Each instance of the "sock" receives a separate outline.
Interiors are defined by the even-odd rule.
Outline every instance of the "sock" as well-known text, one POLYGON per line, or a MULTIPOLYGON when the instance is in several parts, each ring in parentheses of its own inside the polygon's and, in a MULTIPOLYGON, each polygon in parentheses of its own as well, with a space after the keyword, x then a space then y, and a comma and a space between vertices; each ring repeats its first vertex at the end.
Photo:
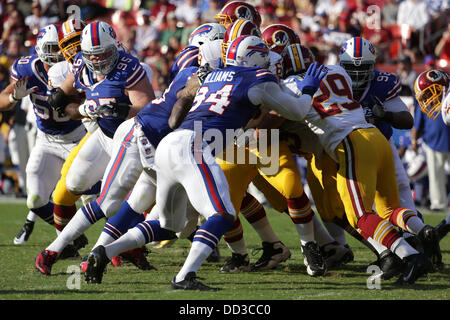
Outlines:
POLYGON ((54 206, 53 203, 49 202, 47 204, 39 208, 35 208, 31 209, 30 210, 46 222, 51 225, 54 225, 54 221, 53 210, 54 206))
POLYGON ((415 212, 409 209, 399 208, 394 211, 389 219, 391 223, 403 229, 404 230, 414 234, 418 234, 425 225, 415 212))
POLYGON ((404 238, 400 237, 400 238, 393 242, 393 243, 389 249, 402 259, 410 255, 417 254, 418 254, 418 251, 408 244, 404 238))
POLYGON ((30 210, 26 218, 27 221, 31 222, 35 222, 38 216, 32 211, 30 210))
MULTIPOLYGON (((314 228, 314 233, 315 239, 319 246, 322 246, 326 244, 331 243, 337 240, 331 236, 329 232, 324 228, 322 224, 319 220, 316 214, 313 218, 314 228)), ((344 237, 345 239, 345 235, 344 233, 344 237)))
POLYGON ((109 260, 123 252, 128 250, 141 247, 146 244, 146 239, 142 231, 136 227, 129 230, 122 236, 120 238, 105 246, 105 251, 107 256, 109 260))
POLYGON ((117 239, 129 229, 136 226, 139 223, 144 221, 144 215, 138 212, 135 212, 129 205, 126 200, 121 206, 117 212, 112 217, 108 219, 102 232, 109 234, 113 239, 117 239))
POLYGON ((62 231, 67 224, 70 220, 75 214, 77 210, 76 205, 68 206, 57 205, 55 203, 53 212, 54 218, 55 227, 58 231, 62 231))
POLYGON ((204 260, 206 260, 217 245, 225 231, 231 227, 232 223, 226 217, 219 215, 213 215, 204 223, 200 227, 196 233, 189 253, 183 266, 177 275, 175 279, 176 282, 182 281, 189 272, 197 272, 204 260))
POLYGON ((227 245, 231 252, 236 253, 242 255, 246 255, 247 253, 246 244, 244 238, 240 238, 242 239, 232 242, 226 242, 227 245))
POLYGON ((366 239, 372 237, 376 241, 384 245, 385 247, 390 248, 395 241, 402 236, 389 221, 383 219, 371 211, 370 213, 366 213, 358 220, 357 225, 360 230, 361 235, 366 239))
POLYGON ((371 237, 370 236, 367 240, 373 247, 376 251, 379 254, 388 249, 388 248, 376 241, 371 237))
POLYGON ((310 204, 309 199, 304 192, 300 197, 292 199, 287 199, 288 210, 292 221, 293 221, 301 241, 301 244, 304 245, 308 242, 315 241, 314 232, 314 222, 312 221, 314 214, 311 208, 310 204))
MULTIPOLYGON (((230 243, 241 240, 243 237, 243 232, 242 225, 238 216, 236 218, 230 229, 226 231, 227 232, 223 235, 224 239, 227 243, 230 243)), ((193 242, 193 237, 192 240, 193 242)))
POLYGON ((251 194, 247 193, 242 202, 240 210, 246 219, 256 231, 263 242, 267 242, 271 243, 280 241, 273 230, 267 218, 265 210, 263 206, 259 203, 257 199, 252 196, 251 194))

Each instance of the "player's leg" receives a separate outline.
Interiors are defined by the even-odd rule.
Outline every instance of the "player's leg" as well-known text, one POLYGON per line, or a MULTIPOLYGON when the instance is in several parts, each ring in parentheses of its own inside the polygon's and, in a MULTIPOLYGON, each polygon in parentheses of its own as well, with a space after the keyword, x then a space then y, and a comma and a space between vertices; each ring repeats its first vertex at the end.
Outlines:
MULTIPOLYGON (((43 253, 51 254, 57 257, 67 245, 71 241, 78 237, 97 221, 105 217, 98 204, 94 201, 80 208, 58 236, 45 250, 41 252, 36 259, 36 266, 41 273, 46 274, 50 274, 52 266, 56 260, 39 262, 43 253), (41 267, 38 268, 38 262, 41 267)), ((110 157, 107 151, 108 146, 107 141, 98 135, 100 130, 97 130, 87 141, 80 150, 69 171, 68 178, 71 172, 77 171, 82 168, 86 171, 90 173, 90 177, 82 171, 84 178, 82 182, 86 185, 92 185, 101 179, 103 172, 109 161, 110 157)))
MULTIPOLYGON (((383 219, 372 211, 372 207, 377 189, 378 171, 389 169, 395 181, 392 153, 388 142, 376 128, 356 130, 349 134, 338 146, 335 151, 340 165, 337 177, 337 188, 341 197, 349 223, 355 228, 359 229, 362 236, 366 239, 370 237, 388 248, 406 262, 408 266, 408 271, 415 271, 401 277, 402 281, 412 283, 421 275, 427 271, 429 261, 406 242, 392 224, 387 220, 383 219), (391 168, 382 167, 389 156, 391 160, 391 168)), ((397 196, 396 204, 398 202, 398 190, 395 182, 391 187, 397 196)))

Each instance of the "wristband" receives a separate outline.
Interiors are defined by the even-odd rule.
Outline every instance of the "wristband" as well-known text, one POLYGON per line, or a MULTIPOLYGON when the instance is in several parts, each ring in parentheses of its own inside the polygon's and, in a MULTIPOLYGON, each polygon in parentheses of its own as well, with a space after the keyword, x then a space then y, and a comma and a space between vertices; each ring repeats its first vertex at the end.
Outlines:
POLYGON ((11 104, 14 104, 18 102, 20 100, 13 97, 15 96, 11 93, 9 95, 9 100, 11 104))

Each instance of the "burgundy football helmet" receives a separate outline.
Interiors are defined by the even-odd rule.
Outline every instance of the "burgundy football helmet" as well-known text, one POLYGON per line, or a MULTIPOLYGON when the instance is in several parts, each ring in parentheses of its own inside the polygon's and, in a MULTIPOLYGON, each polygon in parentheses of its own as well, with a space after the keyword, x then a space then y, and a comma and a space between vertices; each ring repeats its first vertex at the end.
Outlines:
POLYGON ((449 75, 444 71, 435 69, 422 72, 417 78, 414 85, 415 91, 415 96, 422 110, 429 118, 434 119, 438 116, 441 110, 441 105, 443 97, 450 83, 449 75))
POLYGON ((268 26, 263 30, 262 35, 263 40, 265 41, 271 51, 273 51, 281 55, 284 49, 288 46, 294 44, 302 44, 299 35, 291 28, 285 25, 281 24, 273 24, 268 26))

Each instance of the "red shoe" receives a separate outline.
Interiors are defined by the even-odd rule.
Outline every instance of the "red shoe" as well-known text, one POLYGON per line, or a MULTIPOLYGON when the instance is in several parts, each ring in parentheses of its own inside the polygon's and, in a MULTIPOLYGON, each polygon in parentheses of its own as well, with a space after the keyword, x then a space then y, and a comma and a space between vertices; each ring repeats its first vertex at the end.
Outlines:
POLYGON ((86 255, 82 260, 82 262, 80 264, 81 272, 85 273, 88 265, 88 258, 86 255))
POLYGON ((133 264, 138 268, 142 270, 150 270, 155 269, 156 271, 156 268, 149 263, 146 258, 146 255, 148 255, 148 251, 146 247, 144 246, 142 247, 125 251, 120 254, 120 257, 125 261, 131 262, 133 264))
POLYGON ((123 263, 120 256, 116 256, 112 258, 111 263, 112 263, 114 267, 120 267, 124 264, 123 263))
POLYGON ((35 266, 38 271, 45 275, 50 275, 51 273, 52 266, 56 261, 58 257, 58 253, 54 251, 44 250, 37 255, 35 262, 35 266))

